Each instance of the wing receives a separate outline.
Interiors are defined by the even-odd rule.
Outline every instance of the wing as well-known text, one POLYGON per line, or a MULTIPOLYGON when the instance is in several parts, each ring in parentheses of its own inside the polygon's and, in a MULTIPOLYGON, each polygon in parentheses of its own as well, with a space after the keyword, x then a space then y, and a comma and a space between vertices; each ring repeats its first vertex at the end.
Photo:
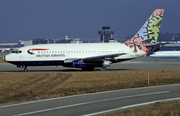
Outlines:
POLYGON ((85 62, 89 62, 90 61, 94 62, 97 61, 101 61, 105 60, 112 59, 115 57, 117 57, 125 54, 127 53, 117 53, 115 54, 102 55, 98 56, 100 55, 96 56, 95 56, 80 58, 68 58, 63 62, 65 63, 69 63, 77 60, 81 60, 85 62))

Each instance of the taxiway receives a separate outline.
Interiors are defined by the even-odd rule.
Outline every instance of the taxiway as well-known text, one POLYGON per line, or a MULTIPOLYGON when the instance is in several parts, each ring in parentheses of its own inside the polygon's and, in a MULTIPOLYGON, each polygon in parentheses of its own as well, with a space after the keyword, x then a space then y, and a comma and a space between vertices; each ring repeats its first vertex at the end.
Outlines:
MULTIPOLYGON (((157 61, 156 60, 149 57, 141 57, 139 58, 123 62, 112 64, 110 67, 109 66, 107 71, 115 71, 132 70, 180 70, 180 60, 178 59, 164 59, 157 61)), ((35 67, 28 67, 28 72, 57 72, 65 71, 63 72, 70 71, 81 71, 81 69, 73 68, 68 68, 60 66, 56 67, 57 66, 39 66, 35 67)), ((19 68, 18 68, 14 65, 7 63, 0 63, 0 72, 23 72, 23 69, 19 68)), ((96 71, 99 71, 99 69, 96 69, 96 71)))

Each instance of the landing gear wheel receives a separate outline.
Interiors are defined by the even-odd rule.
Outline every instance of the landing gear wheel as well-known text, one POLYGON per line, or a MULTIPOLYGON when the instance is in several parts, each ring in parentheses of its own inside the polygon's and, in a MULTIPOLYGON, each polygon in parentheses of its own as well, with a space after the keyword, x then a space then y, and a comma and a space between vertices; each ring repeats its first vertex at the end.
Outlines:
POLYGON ((25 72, 29 71, 27 70, 27 66, 25 66, 24 71, 25 72))

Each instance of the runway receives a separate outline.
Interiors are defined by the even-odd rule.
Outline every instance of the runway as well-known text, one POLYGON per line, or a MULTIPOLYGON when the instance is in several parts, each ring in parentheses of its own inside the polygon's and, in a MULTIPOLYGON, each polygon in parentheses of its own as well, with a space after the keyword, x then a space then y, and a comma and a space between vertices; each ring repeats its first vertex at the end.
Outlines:
MULTIPOLYGON (((132 70, 180 70, 180 60, 178 59, 164 59, 157 61, 156 60, 149 57, 141 57, 139 58, 123 62, 112 64, 110 67, 109 66, 107 71, 115 71, 132 70)), ((38 67, 28 67, 28 71, 31 72, 60 72, 77 71, 81 71, 81 69, 73 68, 68 68, 60 66, 59 67, 53 66, 40 66, 38 67)), ((23 72, 23 69, 19 68, 18 68, 14 65, 7 63, 0 63, 0 72, 23 72)), ((100 70, 96 68, 95 71, 99 71, 100 70)))
POLYGON ((112 111, 119 110, 131 107, 139 106, 159 102, 171 100, 180 99, 180 92, 179 87, 180 89, 180 83, 175 85, 161 86, 149 87, 130 89, 121 90, 105 92, 87 94, 77 95, 73 96, 50 99, 35 101, 27 102, 23 103, 15 104, 0 106, 0 114, 8 116, 8 115, 19 116, 34 115, 43 116, 47 116, 51 115, 56 116, 62 115, 60 116, 71 116, 86 115, 90 116, 91 115, 104 113, 112 111))

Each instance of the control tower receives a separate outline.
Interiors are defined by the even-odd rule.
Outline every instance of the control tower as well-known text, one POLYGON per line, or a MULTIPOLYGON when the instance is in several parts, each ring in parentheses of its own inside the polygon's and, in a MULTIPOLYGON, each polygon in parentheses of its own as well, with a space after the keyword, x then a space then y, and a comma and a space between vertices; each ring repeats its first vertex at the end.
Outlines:
POLYGON ((100 41, 103 42, 109 42, 110 39, 112 39, 112 35, 114 34, 114 31, 110 31, 110 26, 103 26, 102 28, 103 30, 102 31, 98 31, 98 33, 100 36, 100 41))

